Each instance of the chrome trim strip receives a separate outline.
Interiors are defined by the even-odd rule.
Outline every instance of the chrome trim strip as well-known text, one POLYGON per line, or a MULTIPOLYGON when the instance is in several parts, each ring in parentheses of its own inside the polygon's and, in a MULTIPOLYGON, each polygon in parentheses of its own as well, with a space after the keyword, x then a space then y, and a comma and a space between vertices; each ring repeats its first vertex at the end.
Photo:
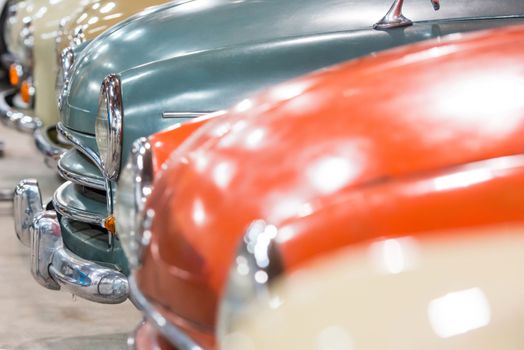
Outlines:
POLYGON ((154 177, 152 148, 147 138, 140 138, 134 142, 131 152, 131 160, 129 161, 135 181, 135 209, 137 213, 141 213, 144 209, 146 201, 152 191, 154 177))
POLYGON ((120 272, 81 258, 72 253, 65 248, 62 239, 60 225, 55 211, 46 211, 39 214, 34 220, 31 239, 31 271, 37 282, 48 289, 57 290, 64 289, 78 296, 91 301, 108 304, 115 304, 124 302, 128 298, 129 288, 127 277, 120 272))
POLYGON ((179 350, 205 350, 198 343, 176 325, 172 324, 157 311, 154 307, 140 291, 136 282, 135 277, 131 275, 128 282, 129 282, 130 296, 138 307, 152 323, 156 329, 174 345, 179 350))
POLYGON ((195 118, 203 116, 211 113, 213 112, 163 112, 162 117, 162 118, 166 119, 173 118, 195 118))
POLYGON ((85 155, 103 172, 99 155, 93 150, 83 145, 80 140, 79 140, 64 127, 60 121, 57 125, 57 131, 65 138, 70 142, 80 151, 85 155))
POLYGON ((104 227, 106 216, 100 216, 95 213, 89 212, 89 211, 73 207, 70 203, 65 203, 61 201, 61 196, 65 189, 72 185, 72 182, 68 181, 61 185, 55 192, 53 198, 53 204, 57 212, 61 215, 72 220, 97 225, 104 227))
POLYGON ((74 183, 79 184, 86 187, 89 187, 101 190, 105 190, 105 181, 75 173, 69 171, 65 169, 61 163, 61 158, 57 162, 57 167, 59 175, 66 180, 70 181, 74 183))
POLYGON ((128 161, 120 177, 119 182, 120 189, 117 193, 115 211, 118 218, 126 217, 126 220, 117 220, 116 223, 117 232, 126 232, 120 236, 123 247, 129 247, 127 252, 129 266, 133 268, 140 266, 144 245, 147 245, 149 240, 145 232, 150 229, 143 225, 150 224, 154 211, 150 210, 144 212, 145 204, 147 199, 151 194, 154 177, 152 148, 148 140, 142 137, 134 142, 131 151, 128 161), (129 188, 127 191, 121 188, 129 188))

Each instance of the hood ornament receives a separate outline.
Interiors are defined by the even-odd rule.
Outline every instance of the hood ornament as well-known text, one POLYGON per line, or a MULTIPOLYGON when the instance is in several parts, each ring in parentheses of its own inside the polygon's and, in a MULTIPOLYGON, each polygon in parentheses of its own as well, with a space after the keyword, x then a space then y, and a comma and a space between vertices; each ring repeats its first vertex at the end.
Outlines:
MULTIPOLYGON (((386 15, 378 22, 372 27, 377 30, 384 30, 396 28, 409 26, 413 24, 413 22, 402 14, 402 9, 404 0, 395 0, 386 15)), ((440 0, 430 0, 432 4, 435 11, 440 10, 440 0)))

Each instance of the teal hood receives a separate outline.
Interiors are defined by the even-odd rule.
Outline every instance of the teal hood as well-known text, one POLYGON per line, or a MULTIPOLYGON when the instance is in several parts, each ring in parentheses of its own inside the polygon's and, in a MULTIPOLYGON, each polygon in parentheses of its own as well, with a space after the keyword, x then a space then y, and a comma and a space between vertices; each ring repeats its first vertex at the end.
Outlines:
MULTIPOLYGON (((123 74, 137 67, 167 60, 176 65, 173 60, 212 51, 295 38, 300 38, 304 43, 311 37, 321 34, 367 30, 387 12, 392 0, 261 0, 253 1, 213 0, 179 0, 132 18, 112 28, 90 43, 77 57, 61 117, 65 126, 83 133, 94 134, 94 124, 101 82, 110 73, 123 74)), ((406 3, 404 13, 413 20, 422 22, 438 19, 508 16, 524 12, 524 3, 520 0, 510 0, 502 2, 495 0, 478 0, 473 7, 470 1, 460 0, 444 3, 440 12, 434 12, 429 1, 413 0, 406 3)), ((156 89, 155 81, 144 79, 143 90, 156 89)), ((147 78, 142 75, 136 75, 133 79, 147 78)), ((155 113, 144 113, 145 118, 155 113)), ((348 55, 349 59, 357 55, 348 55)), ((435 36, 430 33, 426 37, 435 36)))

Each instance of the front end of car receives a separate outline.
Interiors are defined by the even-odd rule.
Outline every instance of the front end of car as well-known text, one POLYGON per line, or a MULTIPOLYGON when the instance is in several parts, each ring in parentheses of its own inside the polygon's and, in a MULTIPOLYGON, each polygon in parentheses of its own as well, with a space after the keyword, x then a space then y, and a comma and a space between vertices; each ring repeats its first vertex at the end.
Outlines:
POLYGON ((15 194, 15 200, 17 231, 20 240, 31 248, 33 257, 31 267, 34 276, 42 286, 52 289, 65 289, 88 300, 103 303, 120 303, 128 299, 127 262, 115 232, 113 210, 113 186, 120 171, 120 159, 116 159, 121 146, 121 118, 123 114, 118 76, 110 76, 105 80, 100 93, 100 121, 98 127, 99 133, 104 133, 98 137, 77 132, 59 124, 57 130, 73 147, 60 157, 57 167, 59 174, 67 181, 55 191, 52 201, 42 206, 38 184, 34 181, 23 181, 18 187, 15 194), (98 154, 98 148, 106 150, 98 154), (30 212, 26 208, 31 207, 30 212))
POLYGON ((89 0, 63 0, 59 1, 39 0, 33 0, 22 6, 24 2, 13 4, 7 22, 6 38, 12 51, 9 73, 10 82, 14 89, 5 93, 0 100, 0 114, 6 123, 20 130, 33 134, 37 149, 42 153, 46 162, 50 167, 55 168, 59 158, 68 147, 64 140, 58 137, 55 128, 59 116, 54 89, 54 84, 56 71, 55 48, 55 39, 57 35, 57 28, 62 18, 66 16, 74 16, 89 0), (50 7, 54 11, 47 11, 50 7), (24 108, 20 109, 20 102, 24 108))
POLYGON ((35 29, 33 17, 38 3, 32 3, 35 1, 23 1, 17 2, 11 1, 6 4, 7 7, 5 29, 3 34, 7 52, 3 53, 2 57, 2 61, 8 72, 8 79, 12 89, 3 92, 0 98, 0 118, 4 124, 21 131, 31 133, 41 126, 41 121, 26 112, 32 108, 34 91, 34 87, 32 83, 33 58, 35 35, 35 29))
MULTIPOLYGON (((120 303, 128 299, 128 264, 115 228, 114 204, 116 187, 121 171, 121 164, 127 157, 124 130, 124 117, 125 111, 121 78, 119 74, 101 73, 100 69, 105 70, 104 62, 116 62, 125 66, 126 61, 117 59, 109 51, 106 57, 86 63, 86 57, 94 52, 79 49, 85 45, 67 47, 60 57, 60 74, 56 84, 59 90, 58 103, 62 121, 57 124, 58 135, 72 146, 60 157, 57 164, 58 174, 67 181, 56 190, 50 203, 42 203, 38 184, 32 180, 22 181, 15 192, 15 225, 19 239, 31 248, 33 257, 31 265, 34 277, 42 286, 52 289, 63 289, 89 300, 102 303, 120 303), (86 101, 90 107, 81 108, 86 101), (92 69, 99 70, 97 74, 92 74, 92 69), (75 93, 79 87, 84 93, 75 93), (39 270, 40 265, 48 273, 39 270), (88 77, 87 89, 84 81, 88 77), (32 232, 41 232, 38 236, 32 232)), ((122 27, 126 30, 125 25, 121 24, 96 40, 90 47, 97 48, 122 27)), ((142 63, 140 58, 131 56, 142 63)))
MULTIPOLYGON (((128 280, 129 266, 135 263, 133 255, 125 256, 120 232, 130 236, 136 231, 134 226, 150 192, 153 179, 161 164, 169 155, 168 151, 178 145, 209 119, 204 118, 184 124, 167 137, 163 135, 156 136, 152 141, 142 138, 135 142, 128 157, 130 165, 122 170, 123 124, 125 112, 122 95, 122 83, 119 75, 111 74, 105 78, 100 89, 98 110, 95 125, 95 135, 78 132, 59 122, 58 129, 62 137, 73 145, 58 161, 58 172, 66 181, 55 193, 51 201, 43 208, 38 185, 34 180, 25 180, 18 187, 15 194, 15 219, 18 237, 24 244, 29 245, 32 251, 32 271, 37 281, 46 288, 67 290, 88 300, 104 303, 117 303, 125 301, 128 296, 128 280), (82 272, 64 277, 56 272, 80 265, 82 261, 82 272), (121 193, 120 202, 129 204, 125 209, 115 213, 115 193, 121 193), (49 266, 49 272, 45 277, 39 266, 49 266), (83 279, 89 281, 88 286, 82 283, 83 279), (136 181, 140 184, 134 187, 136 181)), ((63 111, 71 107, 63 105, 63 111)))

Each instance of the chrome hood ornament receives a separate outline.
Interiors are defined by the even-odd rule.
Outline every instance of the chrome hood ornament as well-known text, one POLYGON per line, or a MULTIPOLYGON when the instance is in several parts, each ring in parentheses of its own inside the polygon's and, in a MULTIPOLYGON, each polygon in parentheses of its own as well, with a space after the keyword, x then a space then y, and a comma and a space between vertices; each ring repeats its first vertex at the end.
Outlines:
MULTIPOLYGON (((385 30, 389 29, 409 26, 413 24, 413 22, 402 14, 402 9, 404 0, 395 0, 389 10, 383 18, 373 26, 374 29, 379 30, 385 30)), ((440 0, 430 0, 432 4, 435 11, 440 10, 440 0)))

